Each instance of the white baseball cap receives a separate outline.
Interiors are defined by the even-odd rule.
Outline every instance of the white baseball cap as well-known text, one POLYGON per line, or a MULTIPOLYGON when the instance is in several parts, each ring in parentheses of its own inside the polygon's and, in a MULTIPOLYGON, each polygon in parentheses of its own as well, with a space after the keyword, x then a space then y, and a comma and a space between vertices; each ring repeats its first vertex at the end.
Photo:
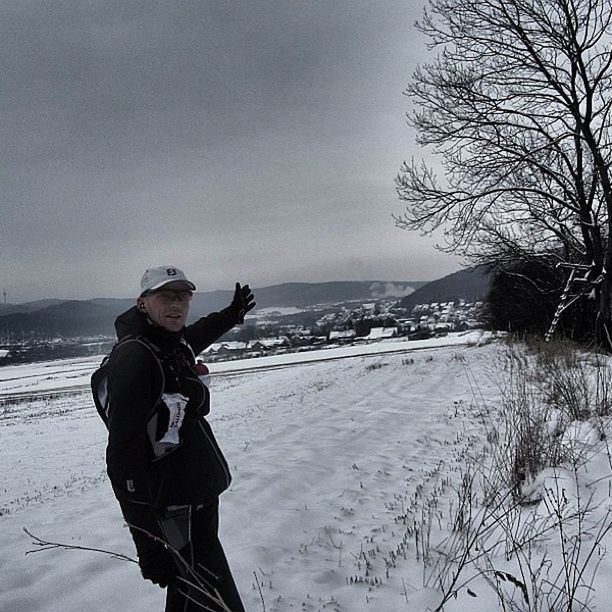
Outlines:
POLYGON ((173 266, 157 266, 159 267, 148 268, 145 272, 141 280, 141 297, 145 295, 161 288, 169 284, 179 283, 185 285, 188 290, 194 291, 196 288, 194 284, 187 279, 183 271, 173 266))

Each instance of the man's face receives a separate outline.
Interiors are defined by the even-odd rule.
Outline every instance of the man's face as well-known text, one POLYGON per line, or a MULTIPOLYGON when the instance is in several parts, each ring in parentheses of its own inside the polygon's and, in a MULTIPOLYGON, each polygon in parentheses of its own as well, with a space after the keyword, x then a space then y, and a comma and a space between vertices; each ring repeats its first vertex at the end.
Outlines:
POLYGON ((184 285, 177 283, 177 285, 167 285, 160 289, 144 297, 138 298, 138 303, 140 307, 144 306, 149 319, 154 323, 172 332, 178 332, 185 326, 189 308, 192 292, 184 285))

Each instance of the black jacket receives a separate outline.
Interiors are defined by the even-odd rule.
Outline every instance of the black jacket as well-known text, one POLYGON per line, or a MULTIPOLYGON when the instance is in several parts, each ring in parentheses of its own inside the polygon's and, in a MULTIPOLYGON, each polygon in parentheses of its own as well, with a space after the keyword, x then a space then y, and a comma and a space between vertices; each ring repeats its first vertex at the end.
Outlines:
POLYGON ((109 407, 109 436, 106 456, 108 473, 125 518, 132 530, 139 554, 153 544, 150 538, 138 536, 145 532, 159 537, 157 520, 168 506, 204 503, 217 497, 230 483, 229 469, 205 417, 209 410, 209 392, 193 369, 194 357, 237 323, 238 309, 231 307, 200 319, 180 332, 174 333, 149 323, 145 314, 134 307, 118 317, 115 323, 119 342, 111 354, 108 371, 109 407), (175 399, 177 406, 173 413, 169 409, 175 399))

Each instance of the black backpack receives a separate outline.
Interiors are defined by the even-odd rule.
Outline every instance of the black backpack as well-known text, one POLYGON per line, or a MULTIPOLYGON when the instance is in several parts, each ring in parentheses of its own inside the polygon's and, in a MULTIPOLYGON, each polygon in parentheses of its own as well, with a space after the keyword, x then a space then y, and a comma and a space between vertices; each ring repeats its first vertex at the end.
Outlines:
POLYGON ((156 346, 142 337, 138 336, 127 336, 119 341, 113 348, 109 354, 105 356, 100 365, 92 374, 90 381, 93 399, 97 411, 108 430, 109 422, 109 407, 108 376, 109 364, 112 353, 119 347, 128 342, 138 342, 147 348, 152 354, 158 364, 163 376, 163 367, 161 361, 161 350, 156 346))

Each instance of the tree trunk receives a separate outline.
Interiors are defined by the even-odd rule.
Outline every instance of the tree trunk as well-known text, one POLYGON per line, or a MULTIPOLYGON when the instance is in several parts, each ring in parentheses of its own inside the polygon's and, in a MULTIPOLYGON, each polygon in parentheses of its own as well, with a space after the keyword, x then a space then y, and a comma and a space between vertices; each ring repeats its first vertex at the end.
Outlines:
POLYGON ((596 320, 596 340, 599 346, 606 349, 608 351, 612 351, 612 328, 610 318, 610 278, 605 274, 600 286, 598 309, 596 320))

